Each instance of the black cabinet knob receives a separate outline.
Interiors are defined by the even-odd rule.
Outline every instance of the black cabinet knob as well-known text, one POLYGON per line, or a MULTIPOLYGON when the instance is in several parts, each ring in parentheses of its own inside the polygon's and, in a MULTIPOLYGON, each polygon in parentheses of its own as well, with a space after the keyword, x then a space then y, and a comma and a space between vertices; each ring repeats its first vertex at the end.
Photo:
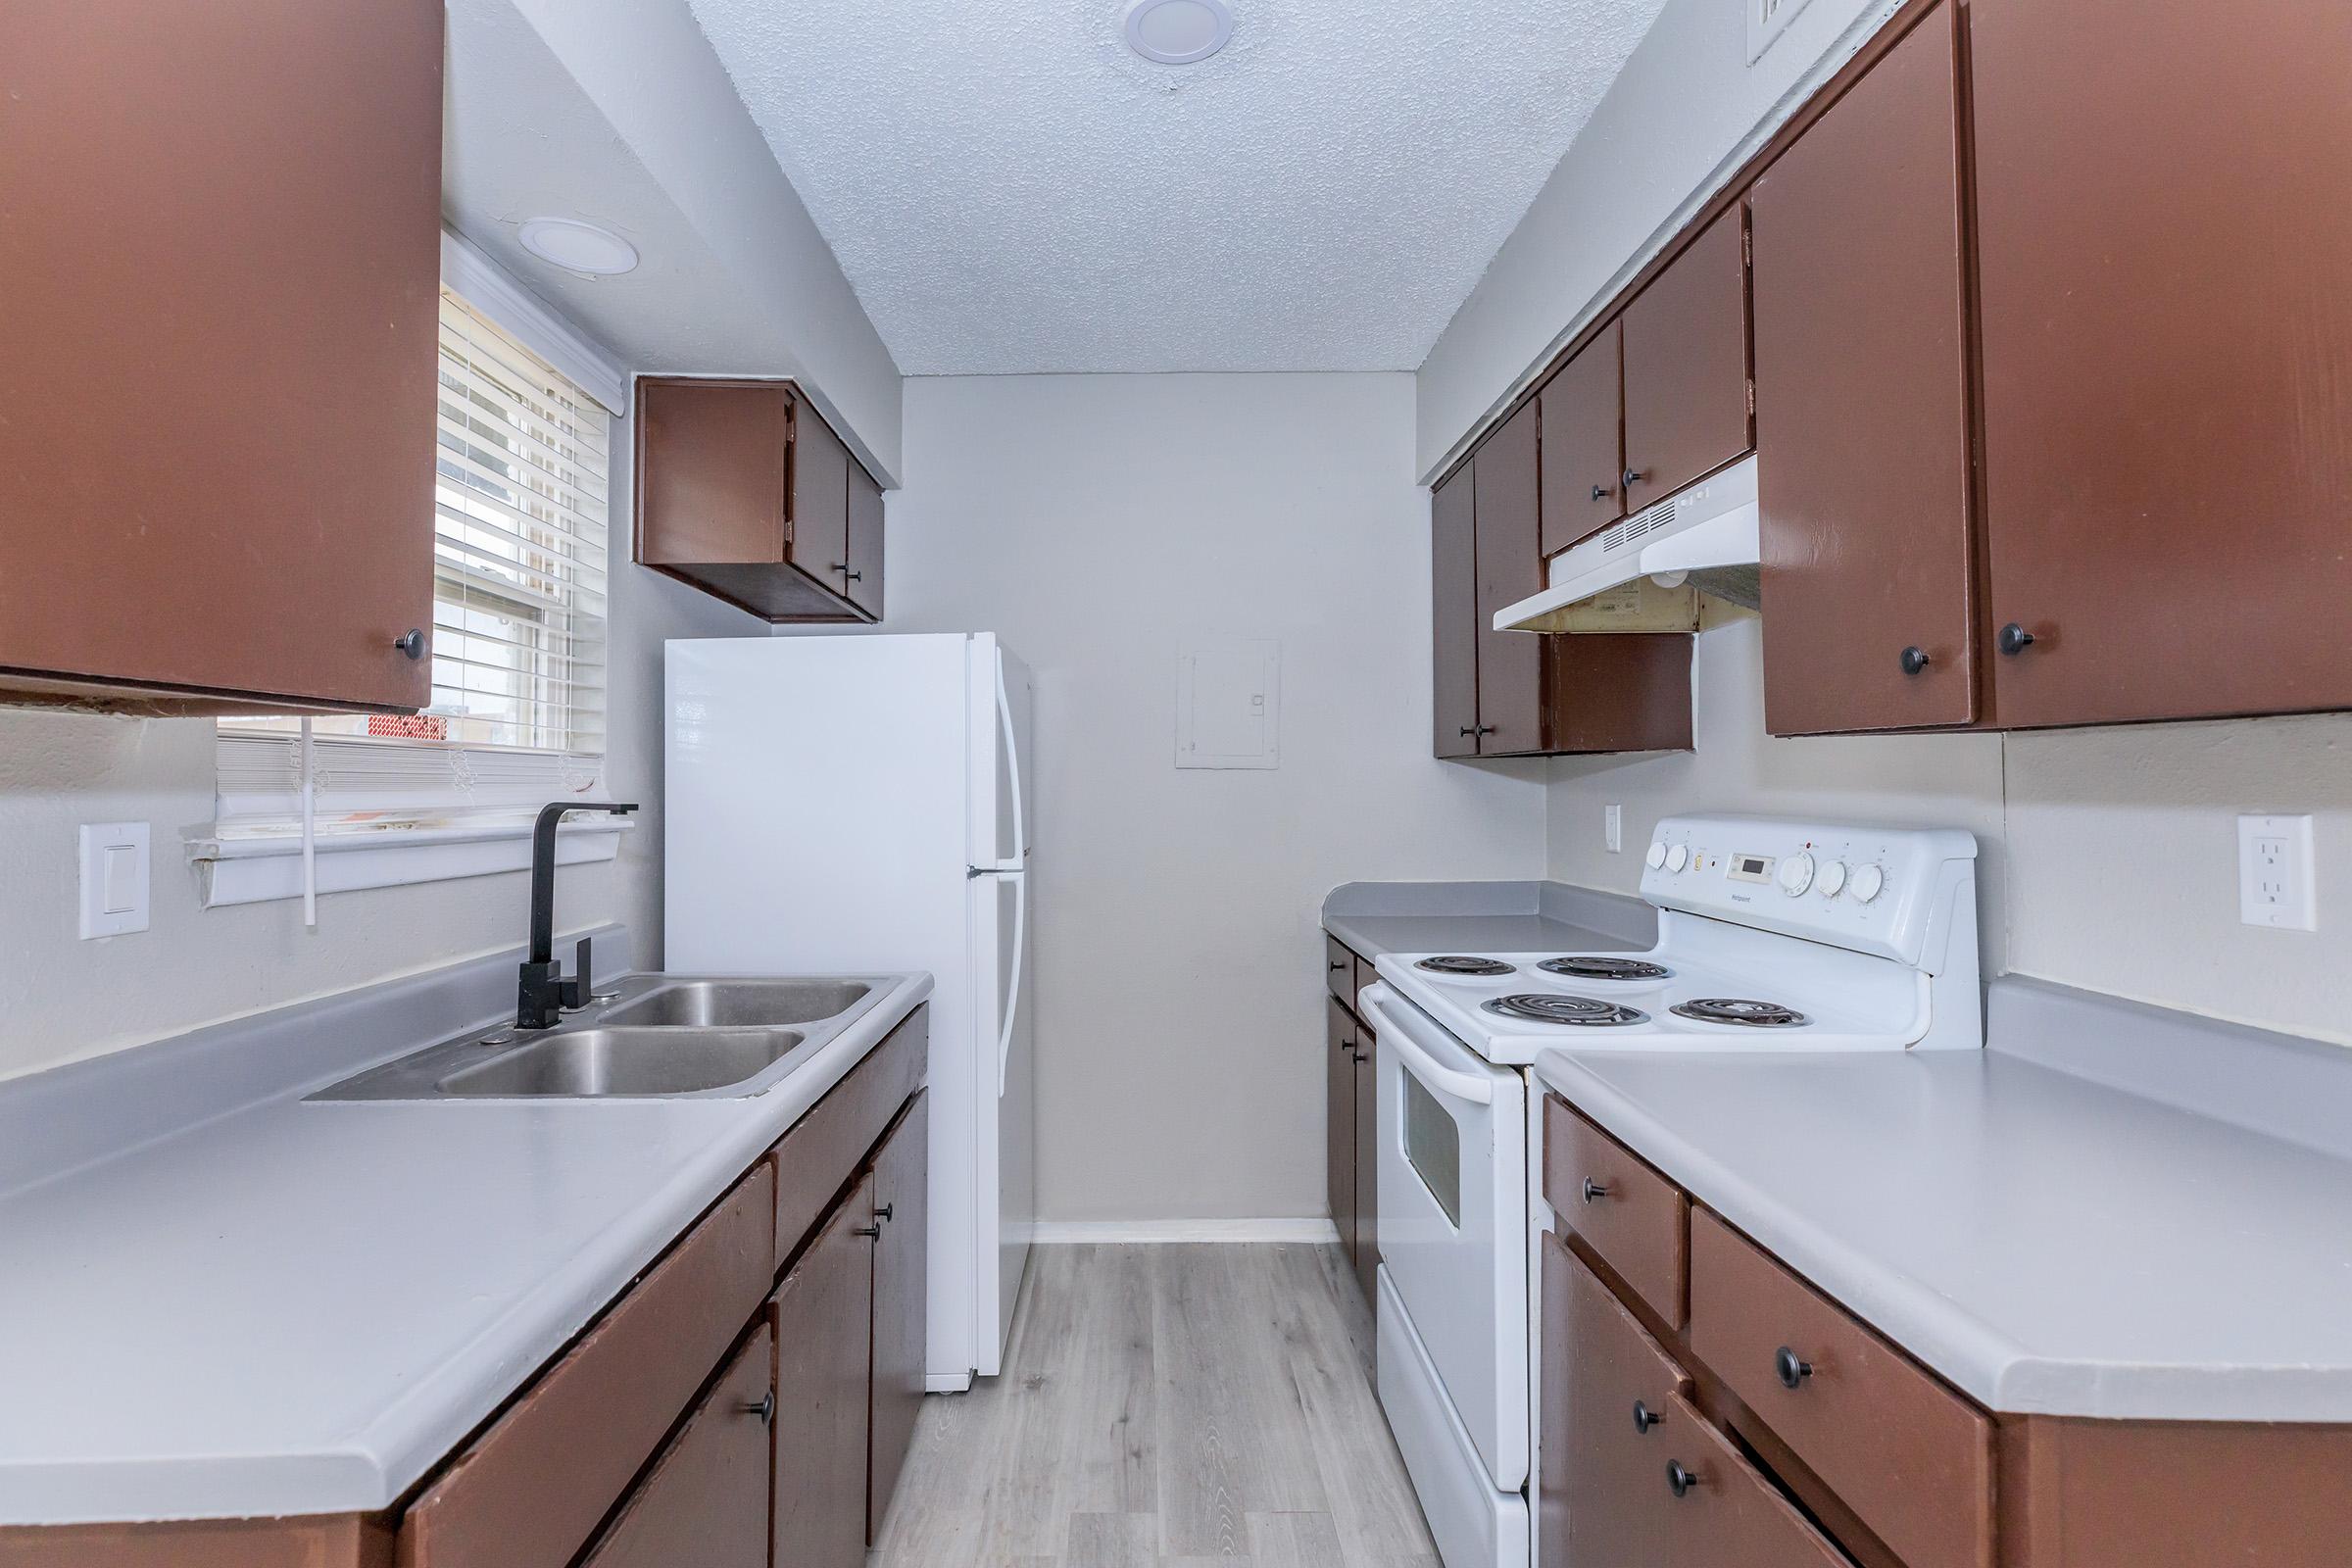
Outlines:
POLYGON ((1673 1495, 1678 1498, 1686 1496, 1690 1491, 1700 1484, 1700 1478, 1678 1462, 1670 1459, 1667 1469, 1668 1483, 1673 1495))
POLYGON ((881 1205, 876 1211, 876 1216, 878 1220, 887 1222, 893 1219, 895 1210, 895 1203, 881 1205))
POLYGON ((1497 727, 1490 725, 1480 725, 1474 731, 1475 735, 1483 736, 1497 733, 1497 727))
POLYGON ((772 1424, 775 1410, 775 1393, 770 1389, 759 1401, 746 1401, 740 1407, 740 1413, 755 1416, 764 1424, 772 1424))
POLYGON ((2021 623, 2011 622, 2001 627, 1996 638, 1996 646, 2002 655, 2014 657, 2022 653, 2036 641, 2035 635, 2023 627, 2021 623))
POLYGON ((1648 1408, 1643 1400, 1638 1399, 1634 1402, 1633 1413, 1634 1423, 1638 1435, 1645 1435, 1649 1430, 1662 1422, 1662 1416, 1648 1408))
POLYGON ((1630 491, 1631 487, 1643 481, 1645 475, 1629 467, 1622 474, 1622 484, 1630 491))
POLYGON ((1900 662, 1903 672, 1908 675, 1918 675, 1930 666, 1932 661, 1931 656, 1924 650, 1916 646, 1905 647, 1900 656, 1900 662))
POLYGON ((878 1239, 881 1233, 879 1224, 874 1225, 854 1227, 852 1234, 860 1237, 870 1239, 878 1239))
POLYGON ((1459 734, 1463 737, 1471 737, 1480 733, 1478 728, 1471 726, 1465 726, 1460 728, 1459 734))
POLYGON ((1593 502, 1599 502, 1609 497, 1613 492, 1611 488, 1603 485, 1596 484, 1592 487, 1591 498, 1593 502))
POLYGON ((1583 1199, 1588 1204, 1592 1203, 1608 1195, 1610 1189, 1606 1184, 1588 1178, 1583 1181, 1581 1190, 1583 1199))
POLYGON ((1789 1348, 1784 1346, 1777 1349, 1775 1357, 1776 1373, 1784 1387, 1792 1391, 1799 1389, 1805 1380, 1814 1374, 1813 1365, 1802 1359, 1789 1348))
POLYGON ((413 662, 421 660, 426 648, 425 634, 418 628, 412 628, 393 642, 394 649, 413 662))

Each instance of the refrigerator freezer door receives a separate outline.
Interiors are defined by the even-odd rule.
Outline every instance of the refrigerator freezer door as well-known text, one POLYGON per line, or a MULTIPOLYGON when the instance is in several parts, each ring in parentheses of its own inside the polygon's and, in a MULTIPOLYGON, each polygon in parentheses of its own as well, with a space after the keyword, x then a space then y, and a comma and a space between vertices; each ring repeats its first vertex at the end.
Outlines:
POLYGON ((969 719, 972 737, 970 801, 970 865, 976 870, 1022 869, 1030 847, 1032 811, 1027 765, 1029 749, 1031 692, 1028 671, 989 635, 982 634, 971 638, 969 719))

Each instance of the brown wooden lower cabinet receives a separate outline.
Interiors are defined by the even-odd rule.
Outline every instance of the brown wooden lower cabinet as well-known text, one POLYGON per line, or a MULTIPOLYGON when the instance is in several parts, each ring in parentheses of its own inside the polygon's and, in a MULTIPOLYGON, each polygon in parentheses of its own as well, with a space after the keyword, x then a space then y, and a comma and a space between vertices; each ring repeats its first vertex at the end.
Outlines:
POLYGON ((873 1259, 873 1184, 869 1175, 811 1242, 770 1303, 777 1352, 776 1383, 781 1420, 774 1449, 774 1563, 777 1568, 854 1568, 864 1561, 866 1538, 873 1259))
POLYGON ((775 1419, 772 1332, 763 1325, 741 1347, 585 1559, 581 1568, 669 1568, 690 1563, 700 1568, 763 1568, 769 1553, 770 1429, 775 1419))
POLYGON ((1378 1256, 1375 1154, 1377 1132, 1377 1040, 1371 1027, 1357 1012, 1360 991, 1376 978, 1372 963, 1326 935, 1327 969, 1333 994, 1327 1003, 1324 1053, 1326 1092, 1326 1174, 1331 1212, 1338 1239, 1368 1301, 1375 1298, 1378 1256), (1345 1002, 1338 993, 1344 979, 1348 988, 1345 1002))
POLYGON ((874 1245, 866 1535, 869 1543, 877 1538, 912 1442, 918 1410, 926 1390, 929 1109, 926 1090, 913 1099, 876 1155, 873 1179, 873 1210, 879 1233, 874 1245))
MULTIPOLYGON (((2124 1421, 1987 1414, 1672 1183, 1672 1174, 1642 1168, 1670 1193, 1690 1269, 1687 1325, 1678 1327, 1623 1286, 1606 1244, 1568 1228, 1544 1240, 1538 1452, 1533 1496, 1542 1568, 2339 1568, 2352 1558, 2352 1426, 2124 1421)), ((1575 1227, 1583 1198, 1559 1179, 1614 1144, 1554 1095, 1545 1103, 1545 1198, 1563 1227, 1575 1227)))

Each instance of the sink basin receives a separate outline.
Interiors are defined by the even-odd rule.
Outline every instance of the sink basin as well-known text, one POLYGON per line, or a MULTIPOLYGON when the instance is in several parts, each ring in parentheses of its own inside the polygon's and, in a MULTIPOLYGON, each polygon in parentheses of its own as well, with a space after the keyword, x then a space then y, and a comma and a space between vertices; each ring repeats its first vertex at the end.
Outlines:
POLYGON ((610 998, 601 997, 540 1033, 503 1025, 468 1032, 386 1061, 313 1093, 316 1101, 397 1101, 759 1096, 858 1022, 874 1002, 909 977, 893 975, 770 977, 643 974, 622 978, 610 998))
POLYGON ((607 1008, 602 1022, 635 1027, 761 1028, 819 1022, 840 1015, 869 995, 869 986, 853 981, 784 979, 692 981, 663 984, 640 998, 607 1008))
POLYGON ((800 1045, 805 1036, 790 1029, 693 1030, 641 1028, 590 1028, 552 1034, 443 1077, 435 1087, 440 1095, 458 1098, 582 1098, 693 1094, 730 1087, 762 1073, 800 1045))

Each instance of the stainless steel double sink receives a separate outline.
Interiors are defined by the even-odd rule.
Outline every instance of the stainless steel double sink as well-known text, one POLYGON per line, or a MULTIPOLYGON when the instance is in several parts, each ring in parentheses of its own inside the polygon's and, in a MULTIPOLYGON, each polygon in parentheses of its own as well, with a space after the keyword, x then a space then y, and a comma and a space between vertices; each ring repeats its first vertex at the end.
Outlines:
POLYGON ((397 1101, 473 1099, 719 1098, 759 1094, 865 1012, 891 982, 879 977, 714 978, 651 975, 631 977, 548 1030, 526 1031, 508 1026, 468 1033, 373 1067, 308 1097, 318 1101, 397 1101))

